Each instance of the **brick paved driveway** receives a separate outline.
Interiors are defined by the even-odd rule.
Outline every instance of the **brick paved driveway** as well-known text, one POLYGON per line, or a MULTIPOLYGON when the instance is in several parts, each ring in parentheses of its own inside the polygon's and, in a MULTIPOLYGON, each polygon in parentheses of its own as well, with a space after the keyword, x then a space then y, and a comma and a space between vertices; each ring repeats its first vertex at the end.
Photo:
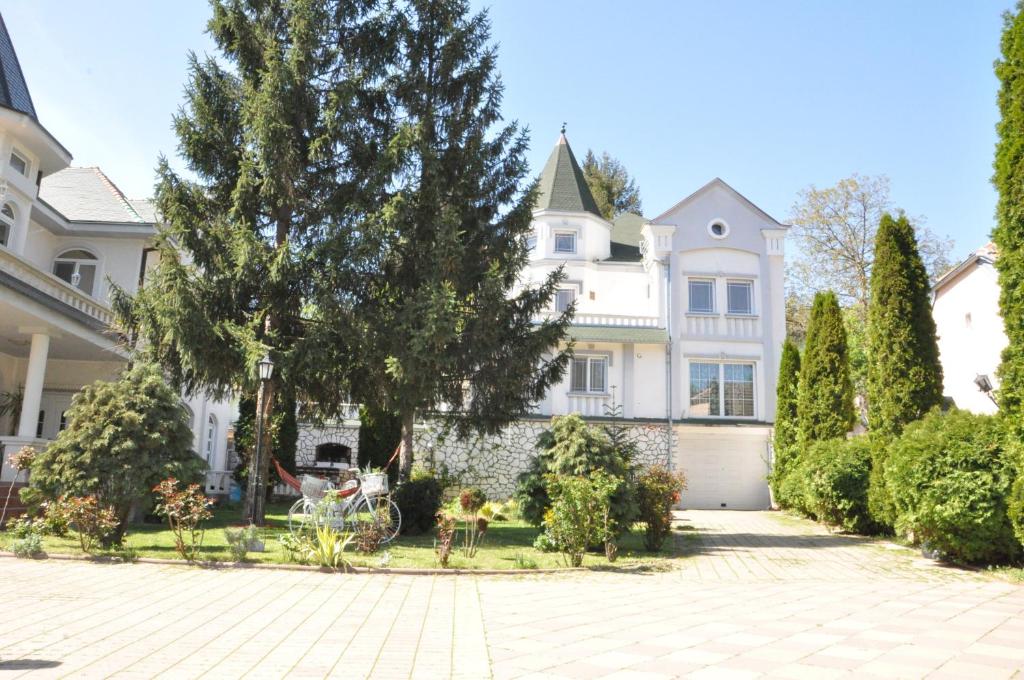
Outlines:
POLYGON ((634 574, 590 573, 555 576, 504 577, 353 575, 235 569, 205 570, 140 564, 116 566, 70 562, 0 559, 3 615, 0 619, 0 677, 248 677, 511 678, 830 677, 837 676, 1010 678, 1024 669, 1024 588, 974 573, 935 567, 906 550, 860 539, 828 535, 813 524, 770 513, 686 512, 679 522, 697 529, 678 538, 686 556, 673 571, 634 574))

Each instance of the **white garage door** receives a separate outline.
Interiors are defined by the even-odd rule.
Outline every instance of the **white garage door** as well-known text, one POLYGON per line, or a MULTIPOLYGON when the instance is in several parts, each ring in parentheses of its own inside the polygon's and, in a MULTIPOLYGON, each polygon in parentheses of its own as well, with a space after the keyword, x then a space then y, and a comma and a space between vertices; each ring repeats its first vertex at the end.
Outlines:
POLYGON ((766 509, 771 504, 767 484, 766 443, 765 437, 731 436, 679 432, 677 442, 677 456, 687 480, 687 489, 682 493, 681 507, 695 509, 741 509, 745 510, 766 509))

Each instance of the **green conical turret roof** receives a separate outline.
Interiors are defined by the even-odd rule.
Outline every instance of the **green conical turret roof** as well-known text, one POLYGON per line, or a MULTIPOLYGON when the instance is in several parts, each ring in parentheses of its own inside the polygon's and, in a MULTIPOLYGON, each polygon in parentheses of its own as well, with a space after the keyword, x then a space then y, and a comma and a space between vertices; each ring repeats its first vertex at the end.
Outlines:
POLYGON ((560 137, 545 166, 540 179, 539 194, 535 210, 555 210, 571 212, 587 212, 603 219, 582 172, 563 132, 560 137))

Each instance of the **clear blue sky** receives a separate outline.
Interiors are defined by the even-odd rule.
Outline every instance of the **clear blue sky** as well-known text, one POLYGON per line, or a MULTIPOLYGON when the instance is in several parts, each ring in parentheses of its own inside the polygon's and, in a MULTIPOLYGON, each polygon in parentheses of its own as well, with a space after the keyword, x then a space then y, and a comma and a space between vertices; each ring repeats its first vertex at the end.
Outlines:
MULTIPOLYGON (((655 215, 718 175, 777 218, 785 220, 798 191, 811 184, 826 186, 852 173, 889 175, 896 204, 912 215, 923 215, 932 231, 955 238, 958 257, 986 241, 992 225, 996 195, 989 182, 997 116, 992 62, 997 56, 1002 12, 1011 1, 929 2, 714 1, 498 0, 474 5, 490 7, 506 92, 503 112, 532 131, 531 167, 538 173, 564 120, 570 141, 579 156, 589 147, 616 155, 638 179, 647 215, 655 215)), ((100 4, 54 0, 8 0, 2 8, 41 120, 74 153, 76 165, 100 165, 130 197, 150 195, 157 154, 175 151, 169 118, 181 100, 186 51, 211 48, 204 29, 209 7, 201 0, 166 2, 107 0, 100 4)))

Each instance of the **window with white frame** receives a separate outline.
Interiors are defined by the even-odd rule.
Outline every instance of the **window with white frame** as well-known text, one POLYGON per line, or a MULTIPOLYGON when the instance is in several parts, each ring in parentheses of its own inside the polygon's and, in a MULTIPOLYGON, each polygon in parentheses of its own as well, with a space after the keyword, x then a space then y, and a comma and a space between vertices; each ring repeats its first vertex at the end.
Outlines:
POLYGON ((575 289, 569 288, 563 288, 555 290, 555 312, 564 312, 568 310, 575 300, 576 296, 576 293, 575 289))
POLYGON ((714 298, 715 300, 715 281, 712 279, 689 279, 688 285, 689 307, 689 312, 694 313, 714 313, 715 309, 714 298))
POLYGON ((217 419, 211 413, 208 417, 204 450, 205 457, 207 464, 212 466, 214 459, 217 430, 217 419))
POLYGON ((694 417, 755 417, 754 393, 754 366, 750 363, 724 363, 696 361, 690 363, 690 401, 689 416, 694 417))
POLYGON ((753 282, 742 280, 729 280, 726 285, 727 289, 727 314, 751 315, 754 313, 753 300, 753 282))
POLYGON ((608 356, 578 356, 573 358, 571 366, 570 388, 573 393, 595 393, 604 394, 607 390, 608 356))
POLYGON ((577 245, 577 237, 576 232, 555 232, 554 237, 554 253, 575 254, 577 245))
POLYGON ((14 229, 15 217, 13 209, 9 203, 0 208, 0 246, 9 247, 11 235, 14 229))
POLYGON ((29 172, 29 163, 27 159, 15 151, 12 151, 9 162, 10 166, 17 172, 23 176, 27 177, 29 172))
POLYGON ((528 250, 532 252, 536 248, 537 242, 537 236, 536 232, 531 232, 526 238, 526 246, 528 250))
POLYGON ((97 258, 91 253, 82 249, 73 249, 64 252, 55 258, 53 272, 56 276, 89 295, 93 295, 95 286, 98 266, 97 258))

